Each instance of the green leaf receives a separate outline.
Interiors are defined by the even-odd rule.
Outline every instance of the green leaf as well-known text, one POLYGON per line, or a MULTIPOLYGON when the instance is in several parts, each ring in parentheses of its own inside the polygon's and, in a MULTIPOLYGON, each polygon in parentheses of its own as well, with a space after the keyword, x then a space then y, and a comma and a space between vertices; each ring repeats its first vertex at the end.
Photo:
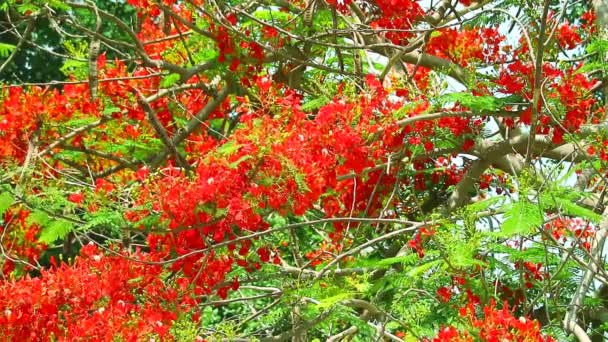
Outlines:
POLYGON ((179 80, 181 76, 180 75, 176 73, 173 73, 163 77, 160 83, 161 88, 168 88, 175 84, 179 80))
MULTIPOLYGON (((85 41, 75 40, 68 40, 63 43, 64 47, 69 53, 71 55, 75 57, 84 58, 88 55, 89 44, 85 41)), ((83 61, 81 62, 88 66, 88 63, 83 61)))
POLYGON ((199 51, 195 54, 195 60, 199 63, 207 62, 211 61, 213 64, 214 62, 219 55, 219 52, 215 50, 212 48, 206 48, 199 51))
POLYGON ((87 77, 88 71, 88 63, 83 61, 75 60, 71 59, 67 59, 64 63, 60 70, 64 75, 69 76, 73 76, 79 79, 83 79, 87 77))
POLYGON ((160 221, 160 216, 158 215, 149 215, 137 221, 137 224, 141 226, 145 229, 150 229, 158 227, 158 225, 160 221))
POLYGON ((544 264, 548 262, 551 263, 559 263, 559 258, 556 254, 546 253, 545 246, 535 246, 524 250, 511 257, 511 260, 516 261, 527 261, 535 263, 542 263, 544 264))
POLYGON ((588 53, 594 53, 596 52, 600 54, 604 54, 604 52, 608 51, 608 41, 606 40, 599 39, 593 41, 588 45, 586 49, 588 53))
POLYGON ((24 4, 19 5, 18 4, 17 9, 20 14, 24 14, 27 12, 37 12, 39 9, 39 7, 35 5, 28 2, 27 2, 24 4))
POLYGON ((467 206, 467 210, 474 213, 486 210, 495 204, 502 201, 503 199, 502 197, 498 196, 494 197, 490 197, 486 199, 472 204, 467 206))
POLYGON ((240 163, 246 160, 253 158, 253 156, 251 155, 244 155, 237 160, 229 164, 229 167, 233 169, 237 168, 240 163))
POLYGON ((269 21, 276 22, 274 21, 281 22, 289 21, 292 17, 292 14, 277 10, 265 9, 261 8, 253 12, 253 16, 260 20, 269 21))
POLYGON ((288 224, 288 220, 286 217, 279 215, 275 213, 273 213, 267 217, 266 220, 271 227, 276 228, 285 226, 288 224))
POLYGON ((599 223, 603 217, 592 210, 588 209, 577 204, 576 202, 589 195, 587 193, 561 187, 553 187, 549 190, 541 194, 541 202, 545 208, 558 209, 563 213, 570 216, 575 216, 589 220, 595 223, 599 223))
POLYGON ((449 251, 449 257, 450 263, 453 267, 462 268, 466 268, 477 265, 481 266, 485 266, 485 263, 475 258, 476 253, 476 249, 469 245, 465 245, 460 248, 454 248, 449 251))
POLYGON ((413 268, 408 272, 408 276, 413 277, 421 276, 422 275, 431 269, 436 266, 438 266, 444 262, 440 259, 436 259, 422 264, 418 266, 413 268))
POLYGON ((419 260, 419 256, 415 253, 411 253, 401 256, 380 259, 376 258, 371 258, 367 259, 359 258, 351 264, 352 267, 371 267, 378 268, 390 266, 394 264, 409 265, 413 265, 419 260))
POLYGON ((0 222, 3 215, 10 206, 14 203, 14 199, 12 195, 11 194, 7 192, 2 192, 4 193, 0 193, 0 222))
POLYGON ((27 224, 29 225, 33 224, 37 224, 43 227, 47 225, 50 220, 50 218, 48 214, 44 212, 39 210, 34 210, 36 211, 31 212, 26 221, 27 224))
POLYGON ((461 104, 461 105, 469 108, 473 111, 495 111, 499 110, 502 106, 502 101, 492 96, 476 96, 469 93, 449 93, 451 94, 446 94, 438 98, 439 103, 443 104, 456 102, 461 104))
POLYGON ((78 229, 84 231, 85 231, 99 227, 105 227, 115 229, 120 228, 124 221, 123 216, 119 212, 111 211, 97 211, 89 217, 87 215, 87 222, 78 229))
POLYGON ((521 201, 513 204, 505 214, 505 220, 502 225, 502 228, 499 234, 504 237, 511 237, 517 235, 527 235, 531 233, 539 226, 543 224, 543 217, 537 205, 525 201, 521 201))
MULTIPOLYGON (((333 20, 331 11, 327 9, 320 9, 316 11, 315 12, 313 23, 313 28, 315 31, 325 29, 330 22, 331 24, 333 20)), ((344 27, 344 22, 339 20, 337 29, 338 28, 339 29, 344 27)))
POLYGON ((342 292, 330 297, 325 298, 321 300, 317 306, 317 307, 321 309, 325 309, 330 307, 341 301, 345 300, 350 299, 353 297, 353 293, 347 292, 342 292))
POLYGON ((68 11, 71 9, 64 1, 60 0, 48 0, 47 3, 51 8, 60 10, 64 11, 68 11))
POLYGON ((7 57, 15 50, 16 46, 14 45, 4 43, 0 43, 0 58, 5 58, 7 57))
POLYGON ((602 216, 589 209, 582 207, 571 201, 566 199, 560 198, 555 199, 555 200, 559 208, 568 215, 575 216, 587 219, 595 223, 600 223, 602 216))
POLYGON ((98 118, 94 117, 87 117, 83 118, 78 118, 72 119, 66 122, 61 126, 68 127, 79 127, 90 124, 91 123, 98 120, 98 118))
POLYGON ((325 96, 322 96, 308 101, 302 105, 302 111, 307 112, 311 112, 320 108, 330 102, 330 99, 325 96))
POLYGON ((411 264, 413 260, 417 259, 418 255, 414 253, 413 253, 405 255, 396 257, 387 258, 373 262, 373 265, 378 267, 387 266, 388 266, 399 263, 406 264, 411 264))
POLYGON ((608 66, 602 61, 591 61, 593 62, 586 63, 580 68, 576 70, 575 74, 580 74, 589 73, 589 72, 602 70, 603 71, 608 70, 608 66))
POLYGON ((49 245, 60 239, 64 238, 67 235, 73 230, 73 223, 66 220, 56 220, 51 223, 47 226, 43 228, 38 241, 49 245))
POLYGON ((221 155, 226 156, 230 155, 238 150, 238 149, 242 146, 238 144, 233 140, 230 141, 223 144, 219 147, 217 148, 217 152, 221 155))
POLYGON ((140 138, 147 138, 145 143, 137 141, 129 140, 125 140, 120 144, 113 143, 106 146, 102 146, 105 152, 113 153, 120 152, 124 154, 128 154, 138 159, 143 159, 147 157, 149 152, 153 153, 157 152, 160 147, 161 149, 162 143, 159 139, 153 138, 148 138, 142 135, 140 138))
POLYGON ((140 282, 145 278, 142 276, 134 278, 128 280, 127 282, 128 284, 132 284, 140 282))
POLYGON ((120 112, 120 108, 110 105, 109 105, 104 108, 103 113, 105 115, 110 115, 117 112, 120 112))

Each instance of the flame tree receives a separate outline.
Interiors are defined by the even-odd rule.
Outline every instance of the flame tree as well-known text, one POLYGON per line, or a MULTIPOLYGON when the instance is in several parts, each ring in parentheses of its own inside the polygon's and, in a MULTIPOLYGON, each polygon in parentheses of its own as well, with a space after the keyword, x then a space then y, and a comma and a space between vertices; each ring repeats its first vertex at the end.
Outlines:
POLYGON ((603 1, 427 0, 230 0, 185 0, 71 1, 9 0, 2 3, 0 55, 0 334, 5 341, 340 341, 553 341, 560 340, 601 341, 608 321, 608 289, 603 254, 608 225, 605 199, 608 146, 606 118, 606 5, 603 1))

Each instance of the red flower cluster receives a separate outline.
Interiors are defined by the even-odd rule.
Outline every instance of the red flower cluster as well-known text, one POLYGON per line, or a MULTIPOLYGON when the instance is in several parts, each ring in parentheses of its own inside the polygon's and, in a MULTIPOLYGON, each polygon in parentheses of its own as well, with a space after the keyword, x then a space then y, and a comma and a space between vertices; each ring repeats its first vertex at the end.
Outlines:
MULTIPOLYGON (((557 69, 553 64, 545 63, 543 67, 543 78, 552 80, 543 85, 544 99, 557 99, 567 112, 563 118, 555 117, 541 112, 538 118, 537 133, 546 134, 553 132, 553 143, 560 145, 563 141, 564 129, 569 132, 577 132, 583 123, 587 122, 594 112, 594 106, 597 101, 593 97, 591 91, 598 82, 581 73, 576 73, 580 66, 574 66, 568 70, 564 71, 557 69)), ((499 77, 496 83, 502 92, 521 96, 527 100, 532 100, 534 67, 529 63, 517 60, 501 70, 499 77)), ((527 125, 531 125, 532 108, 522 111, 519 122, 527 125)), ((509 125, 514 125, 513 120, 508 119, 504 122, 509 125)), ((542 101, 539 105, 539 112, 543 105, 542 101)))
POLYGON ((501 49, 500 44, 504 41, 504 37, 498 33, 498 29, 490 28, 459 30, 451 28, 438 30, 439 35, 432 37, 427 45, 427 51, 435 55, 451 60, 456 63, 466 67, 469 63, 477 61, 488 63, 495 63, 505 59, 500 53, 501 49))
POLYGON ((163 266, 145 263, 158 260, 149 255, 138 253, 132 256, 142 259, 144 263, 136 263, 119 256, 106 255, 92 244, 82 247, 81 254, 72 265, 62 264, 58 267, 42 271, 42 276, 35 278, 28 277, 14 282, 3 282, 0 286, 0 306, 4 312, 0 315, 0 334, 4 339, 13 341, 44 340, 71 341, 86 336, 92 341, 107 341, 120 336, 126 341, 139 341, 157 336, 170 341, 169 330, 173 322, 182 315, 189 314, 195 302, 192 298, 183 294, 189 284, 186 279, 178 278, 172 286, 163 282, 163 266))
POLYGON ((543 336, 540 331, 540 325, 537 321, 529 319, 525 317, 516 318, 505 303, 502 309, 496 308, 496 303, 493 301, 488 306, 483 307, 483 315, 480 319, 475 315, 475 311, 472 306, 467 310, 464 311, 464 316, 467 320, 471 328, 470 332, 463 332, 452 326, 445 327, 441 329, 436 337, 431 341, 436 342, 467 342, 477 340, 491 342, 511 341, 530 342, 534 341, 539 342, 554 342, 554 338, 543 336), (473 339, 474 334, 479 339, 473 339))
MULTIPOLYGON (((372 109, 355 116, 357 103, 335 101, 321 108, 315 120, 310 120, 299 109, 300 98, 293 93, 281 98, 274 97, 274 118, 262 110, 251 111, 247 102, 238 110, 242 112, 242 126, 233 133, 230 141, 214 146, 198 163, 194 180, 174 172, 167 172, 163 179, 144 189, 140 201, 145 202, 155 198, 162 218, 175 233, 149 237, 151 248, 160 253, 169 253, 170 249, 181 255, 208 247, 211 240, 217 243, 232 239, 243 233, 264 230, 269 226, 263 219, 270 212, 301 215, 323 196, 323 203, 336 203, 336 210, 326 213, 347 212, 355 202, 355 210, 365 210, 375 182, 356 181, 360 184, 354 192, 353 179, 336 182, 337 176, 351 172, 361 173, 365 167, 373 166, 385 153, 381 141, 370 145, 363 137, 376 123, 367 116, 375 115, 372 109), (334 188, 341 197, 327 196, 328 188, 334 188)), ((233 263, 250 270, 259 268, 258 262, 276 262, 276 255, 272 257, 267 249, 259 249, 257 255, 249 254, 251 243, 247 242, 227 246, 233 256, 223 259, 215 259, 211 256, 201 259, 201 254, 186 258, 173 265, 188 276, 196 279, 196 283, 208 291, 224 280, 224 275, 231 270, 233 263), (204 260, 207 271, 205 276, 197 276, 204 260)), ((261 87, 262 96, 273 96, 274 87, 261 87)), ((390 191, 391 177, 387 176, 387 184, 385 191, 390 191)), ((344 227, 336 224, 337 233, 344 227)), ((377 106, 386 106, 382 100, 377 106)))
POLYGON ((27 143, 32 135, 40 129, 43 121, 63 122, 73 116, 75 112, 89 113, 95 108, 87 99, 87 92, 80 90, 78 96, 78 101, 69 98, 68 93, 71 88, 84 88, 80 86, 67 87, 63 94, 56 89, 45 89, 38 87, 33 87, 26 91, 20 87, 12 87, 0 92, 1 105, 0 110, 0 136, 3 142, 0 146, 0 158, 12 159, 19 162, 23 161, 28 151, 27 143))
POLYGON ((576 47, 581 43, 582 39, 576 30, 576 27, 574 27, 568 23, 564 23, 560 25, 556 32, 556 36, 559 44, 562 49, 572 49, 576 47))
POLYGON ((1 274, 8 276, 14 271, 17 265, 22 266, 24 271, 32 269, 28 264, 16 264, 14 260, 26 260, 30 265, 35 263, 43 252, 47 249, 47 246, 38 242, 38 238, 41 228, 39 224, 29 222, 31 211, 20 208, 14 208, 4 213, 4 220, 2 221, 0 216, 0 232, 2 236, 1 242, 5 252, 10 258, 3 258, 0 260, 1 274))
POLYGON ((382 17, 371 23, 372 28, 377 29, 388 29, 388 32, 385 33, 386 37, 395 44, 400 44, 405 41, 413 35, 413 32, 407 31, 413 28, 415 24, 424 13, 420 5, 417 0, 380 0, 376 2, 382 13, 382 17))

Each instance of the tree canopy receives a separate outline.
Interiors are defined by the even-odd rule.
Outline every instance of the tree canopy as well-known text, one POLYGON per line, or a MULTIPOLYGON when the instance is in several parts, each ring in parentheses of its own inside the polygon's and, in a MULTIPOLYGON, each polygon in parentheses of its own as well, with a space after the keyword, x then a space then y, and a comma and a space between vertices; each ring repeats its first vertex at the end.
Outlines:
POLYGON ((608 223, 608 134, 605 111, 608 98, 608 5, 605 1, 555 0, 126 0, 6 0, 0 6, 0 337, 5 341, 603 341, 608 325, 608 277, 604 255, 608 223))

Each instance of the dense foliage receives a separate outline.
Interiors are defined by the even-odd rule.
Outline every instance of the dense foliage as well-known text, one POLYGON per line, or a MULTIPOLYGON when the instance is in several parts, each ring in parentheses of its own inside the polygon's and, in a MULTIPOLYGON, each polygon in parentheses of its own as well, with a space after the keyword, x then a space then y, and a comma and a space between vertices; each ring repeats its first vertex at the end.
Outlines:
POLYGON ((604 1, 432 0, 228 0, 182 0, 75 1, 6 0, 0 6, 0 210, 0 335, 3 341, 519 341, 603 341, 608 325, 608 281, 603 254, 608 226, 607 210, 608 132, 606 122, 607 5, 604 1))

